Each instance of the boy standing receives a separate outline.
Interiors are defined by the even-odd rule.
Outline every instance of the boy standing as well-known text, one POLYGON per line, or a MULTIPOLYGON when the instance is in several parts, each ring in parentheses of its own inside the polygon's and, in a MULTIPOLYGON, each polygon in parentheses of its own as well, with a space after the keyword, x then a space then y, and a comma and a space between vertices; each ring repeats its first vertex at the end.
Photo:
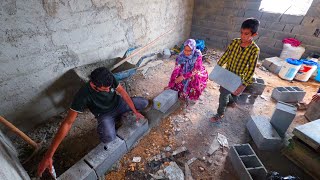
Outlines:
POLYGON ((219 106, 216 114, 210 120, 214 122, 220 121, 223 117, 227 106, 235 107, 238 97, 245 88, 252 83, 252 79, 259 54, 260 50, 259 48, 253 40, 253 39, 258 33, 259 21, 253 18, 249 18, 242 23, 241 28, 241 38, 237 38, 233 40, 221 58, 218 62, 218 66, 224 66, 226 63, 226 69, 236 74, 241 77, 242 81, 242 85, 234 92, 230 92, 224 88, 220 86, 219 106))

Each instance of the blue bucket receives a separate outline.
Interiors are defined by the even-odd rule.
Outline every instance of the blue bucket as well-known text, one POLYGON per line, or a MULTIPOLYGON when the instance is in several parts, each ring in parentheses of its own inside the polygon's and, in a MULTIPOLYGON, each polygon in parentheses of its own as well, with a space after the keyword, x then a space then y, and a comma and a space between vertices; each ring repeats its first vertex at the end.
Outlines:
POLYGON ((317 76, 315 78, 316 81, 320 82, 320 65, 318 62, 318 64, 317 67, 318 65, 317 70, 317 76))

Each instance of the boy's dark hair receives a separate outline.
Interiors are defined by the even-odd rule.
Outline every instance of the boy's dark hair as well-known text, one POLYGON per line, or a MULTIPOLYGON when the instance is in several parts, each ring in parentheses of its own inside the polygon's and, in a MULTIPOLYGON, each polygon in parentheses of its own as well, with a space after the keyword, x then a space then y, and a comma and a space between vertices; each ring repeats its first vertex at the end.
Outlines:
POLYGON ((259 26, 260 22, 257 19, 253 18, 249 18, 247 19, 242 23, 241 28, 242 29, 250 29, 252 34, 253 34, 257 33, 259 26))
POLYGON ((97 68, 93 71, 91 73, 89 77, 91 82, 96 86, 99 87, 103 87, 101 86, 107 87, 111 86, 113 83, 113 77, 112 73, 106 68, 104 67, 100 67, 98 68, 97 68))

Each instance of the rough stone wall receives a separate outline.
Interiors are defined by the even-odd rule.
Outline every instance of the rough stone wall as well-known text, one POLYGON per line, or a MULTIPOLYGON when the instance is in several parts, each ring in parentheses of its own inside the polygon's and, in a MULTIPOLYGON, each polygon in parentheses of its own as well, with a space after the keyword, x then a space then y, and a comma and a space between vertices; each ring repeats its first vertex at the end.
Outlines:
POLYGON ((193 0, 154 0, 150 1, 140 0, 33 0, 26 1, 22 0, 1 0, 0 5, 0 95, 0 114, 22 129, 28 129, 44 121, 49 117, 65 110, 72 97, 71 86, 73 85, 71 79, 64 76, 68 70, 75 67, 123 55, 127 48, 138 45, 144 45, 174 27, 174 32, 163 38, 145 53, 152 52, 181 43, 190 36, 193 8, 193 0))
POLYGON ((305 57, 312 52, 320 52, 319 48, 320 44, 320 35, 318 38, 313 34, 320 29, 320 0, 314 0, 306 15, 302 16, 289 15, 285 14, 280 18, 280 14, 258 11, 262 0, 199 0, 195 2, 192 27, 191 37, 196 38, 201 38, 206 40, 208 44, 214 47, 224 49, 230 43, 233 38, 240 37, 240 30, 241 24, 246 18, 253 17, 259 19, 261 23, 257 43, 261 50, 261 58, 273 56, 279 56, 283 47, 282 40, 285 38, 292 37, 302 41, 303 45, 306 49, 304 56, 305 57))

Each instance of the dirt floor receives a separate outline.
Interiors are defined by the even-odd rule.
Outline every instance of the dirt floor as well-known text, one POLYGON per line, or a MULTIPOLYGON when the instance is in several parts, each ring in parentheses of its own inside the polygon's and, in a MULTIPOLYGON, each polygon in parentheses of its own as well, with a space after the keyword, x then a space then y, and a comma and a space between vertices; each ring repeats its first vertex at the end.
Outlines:
MULTIPOLYGON (((175 112, 161 122, 160 125, 150 130, 149 134, 143 137, 139 143, 117 163, 111 171, 106 175, 106 179, 151 179, 150 173, 154 173, 159 166, 166 166, 169 161, 175 161, 183 171, 184 169, 183 165, 188 159, 197 158, 190 166, 191 172, 194 179, 226 179, 230 180, 238 178, 230 162, 227 157, 228 153, 228 148, 220 149, 210 156, 206 155, 210 145, 218 133, 227 137, 229 145, 246 143, 250 143, 268 170, 277 171, 285 176, 290 174, 301 177, 303 179, 312 179, 278 152, 272 153, 260 152, 255 146, 245 126, 250 115, 265 115, 271 117, 276 103, 275 101, 271 99, 271 94, 274 87, 283 86, 297 86, 303 89, 307 92, 304 101, 309 102, 312 96, 317 90, 320 84, 312 80, 306 83, 298 82, 294 81, 290 82, 282 80, 277 76, 269 72, 256 68, 255 76, 263 78, 267 85, 263 95, 258 97, 253 105, 244 105, 233 108, 228 108, 225 116, 221 124, 215 126, 209 122, 209 118, 215 114, 218 106, 219 90, 219 86, 213 82, 209 81, 206 89, 196 104, 186 108, 184 104, 175 112), (184 145, 189 151, 182 156, 167 159, 161 164, 157 164, 149 159, 163 152, 168 153, 184 145), (137 163, 132 162, 133 157, 142 157, 141 162, 137 163)), ((80 115, 68 136, 63 142, 54 156, 54 165, 58 175, 62 174, 66 170, 79 160, 99 143, 96 133, 96 121, 91 113, 87 112, 80 115)), ((167 84, 172 71, 174 67, 175 58, 174 56, 167 60, 158 60, 156 67, 150 67, 144 74, 138 73, 124 82, 130 96, 143 96, 151 100, 160 93, 167 84)), ((65 114, 54 117, 44 125, 40 126, 28 134, 35 140, 39 140, 46 134, 44 149, 40 152, 30 161, 24 165, 30 176, 35 177, 36 167, 63 118, 65 114)), ((222 51, 209 49, 207 59, 204 65, 210 73, 222 53, 222 51)), ((308 121, 303 117, 304 111, 298 111, 297 115, 290 127, 288 131, 287 138, 291 137, 293 128, 308 121)), ((17 138, 13 141, 18 148, 22 160, 26 158, 30 153, 30 149, 27 148, 26 144, 17 138)))

